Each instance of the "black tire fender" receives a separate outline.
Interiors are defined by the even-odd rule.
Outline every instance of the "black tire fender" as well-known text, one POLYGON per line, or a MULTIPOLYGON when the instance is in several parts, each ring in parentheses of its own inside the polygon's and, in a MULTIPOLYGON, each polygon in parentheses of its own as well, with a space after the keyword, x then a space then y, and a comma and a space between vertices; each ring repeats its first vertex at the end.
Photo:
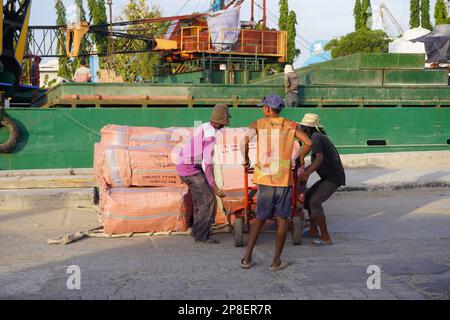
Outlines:
POLYGON ((13 120, 8 117, 3 117, 3 118, 0 122, 0 128, 4 127, 10 132, 9 137, 7 141, 1 144, 0 145, 0 153, 8 153, 14 150, 19 140, 19 131, 16 125, 13 120))

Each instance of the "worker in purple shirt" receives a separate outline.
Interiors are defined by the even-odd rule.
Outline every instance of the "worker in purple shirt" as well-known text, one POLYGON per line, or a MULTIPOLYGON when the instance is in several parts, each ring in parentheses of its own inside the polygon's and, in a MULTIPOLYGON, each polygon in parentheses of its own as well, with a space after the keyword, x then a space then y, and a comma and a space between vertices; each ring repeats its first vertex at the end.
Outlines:
POLYGON ((228 106, 221 104, 217 104, 214 108, 211 115, 210 121, 201 125, 195 129, 193 137, 188 143, 184 145, 180 151, 176 170, 182 181, 186 183, 192 196, 194 204, 194 223, 192 229, 194 238, 196 242, 210 243, 215 244, 220 242, 211 237, 211 228, 214 222, 215 218, 216 203, 215 196, 224 197, 223 192, 216 186, 213 169, 213 153, 217 132, 225 126, 229 125, 231 116, 228 111, 228 106))

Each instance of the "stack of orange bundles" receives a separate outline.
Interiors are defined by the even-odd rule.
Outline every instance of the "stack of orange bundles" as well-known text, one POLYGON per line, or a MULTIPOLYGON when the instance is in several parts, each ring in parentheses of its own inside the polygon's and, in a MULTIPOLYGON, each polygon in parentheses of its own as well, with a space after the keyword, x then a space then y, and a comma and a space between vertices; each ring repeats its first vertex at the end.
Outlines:
MULTIPOLYGON (((101 142, 94 145, 94 174, 99 186, 101 219, 106 234, 118 234, 134 232, 186 231, 193 213, 193 202, 189 192, 178 176, 175 169, 180 148, 191 139, 194 131, 192 128, 163 128, 108 125, 101 129, 101 142)), ((216 184, 225 191, 242 191, 244 186, 243 158, 240 149, 240 145, 247 132, 247 128, 230 128, 221 130, 217 133, 214 160, 216 184)), ((250 146, 250 160, 254 165, 256 156, 256 141, 251 141, 250 146)), ((223 215, 217 215, 216 223, 225 222, 223 215)))
POLYGON ((193 130, 182 128, 167 128, 139 127, 108 125, 101 129, 101 142, 94 145, 94 175, 99 185, 101 221, 107 234, 118 234, 134 232, 149 232, 186 231, 193 211, 193 204, 187 189, 176 174, 175 166, 179 150, 182 144, 189 139, 192 134, 193 130))

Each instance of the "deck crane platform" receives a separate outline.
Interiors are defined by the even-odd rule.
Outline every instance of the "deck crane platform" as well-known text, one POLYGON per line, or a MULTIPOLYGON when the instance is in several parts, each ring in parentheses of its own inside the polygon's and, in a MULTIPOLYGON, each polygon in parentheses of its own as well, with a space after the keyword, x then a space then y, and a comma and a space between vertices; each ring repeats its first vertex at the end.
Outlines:
POLYGON ((260 69, 267 63, 284 63, 287 59, 287 36, 286 31, 269 30, 266 26, 265 13, 266 5, 264 0, 261 28, 256 28, 257 24, 254 20, 254 0, 251 0, 251 22, 241 22, 237 13, 236 18, 236 28, 224 28, 211 30, 208 23, 211 16, 217 16, 233 10, 239 11, 240 6, 245 0, 215 0, 210 12, 130 21, 111 22, 100 25, 90 25, 86 22, 63 26, 33 26, 28 28, 27 46, 26 57, 70 57, 89 56, 93 55, 106 56, 112 54, 131 54, 145 52, 156 52, 160 54, 162 65, 155 71, 161 74, 190 72, 214 63, 217 67, 225 61, 249 61, 253 59, 260 69), (108 39, 109 44, 107 49, 98 50, 94 41, 86 41, 94 34, 108 39), (234 37, 233 43, 221 44, 227 42, 227 35, 230 31, 238 35, 234 37), (81 53, 80 48, 83 41, 88 47, 81 53), (215 38, 211 35, 215 31, 215 38), (141 31, 143 29, 151 32, 141 31))

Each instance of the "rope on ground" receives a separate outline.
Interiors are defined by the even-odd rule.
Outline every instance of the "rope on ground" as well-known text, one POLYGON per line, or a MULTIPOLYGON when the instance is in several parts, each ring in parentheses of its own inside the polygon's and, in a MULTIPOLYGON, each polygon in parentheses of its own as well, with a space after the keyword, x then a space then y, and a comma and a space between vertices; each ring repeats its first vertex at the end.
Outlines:
MULTIPOLYGON (((193 233, 190 227, 187 231, 181 232, 172 231, 162 232, 155 232, 137 233, 133 232, 121 234, 106 234, 104 231, 103 226, 99 226, 90 230, 86 231, 82 231, 82 230, 72 234, 68 234, 50 239, 46 240, 48 244, 62 244, 66 245, 78 241, 87 237, 104 238, 121 238, 140 237, 163 236, 190 235, 193 233)), ((213 234, 224 233, 229 233, 232 231, 232 227, 227 224, 221 225, 214 225, 212 232, 213 234)))
POLYGON ((87 231, 80 231, 76 233, 72 234, 69 234, 51 239, 48 239, 47 242, 49 244, 62 244, 66 245, 80 240, 86 237, 91 233, 97 230, 102 229, 103 229, 103 226, 98 226, 98 227, 91 229, 87 231))

